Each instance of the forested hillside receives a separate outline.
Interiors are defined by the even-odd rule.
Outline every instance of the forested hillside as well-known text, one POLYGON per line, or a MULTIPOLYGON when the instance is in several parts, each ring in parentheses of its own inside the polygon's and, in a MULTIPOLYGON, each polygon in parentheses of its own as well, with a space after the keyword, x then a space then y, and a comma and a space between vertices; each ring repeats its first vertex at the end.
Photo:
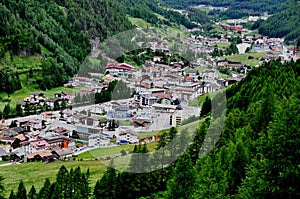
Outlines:
POLYGON ((171 0, 161 0, 166 3, 170 6, 180 9, 185 9, 189 6, 193 6, 202 4, 215 6, 218 7, 226 7, 230 8, 226 11, 222 12, 222 16, 229 18, 241 17, 247 15, 251 14, 260 15, 264 13, 265 12, 267 12, 271 14, 277 12, 280 5, 281 5, 288 0, 266 0, 262 1, 258 0, 219 0, 189 0, 185 1, 171 0))
POLYGON ((198 10, 194 10, 190 9, 189 12, 191 17, 189 18, 169 8, 158 0, 151 0, 153 1, 145 0, 118 0, 123 7, 126 8, 127 13, 131 16, 136 18, 140 18, 154 25, 161 25, 161 24, 170 26, 175 25, 175 26, 182 25, 188 28, 192 28, 199 27, 195 24, 191 22, 194 21, 200 23, 206 23, 209 21, 205 14, 198 10), (157 16, 160 15, 161 17, 157 16))
POLYGON ((282 6, 282 10, 259 24, 259 32, 262 34, 267 35, 271 37, 285 37, 286 42, 289 43, 293 43, 296 39, 298 43, 298 47, 300 44, 300 29, 299 25, 300 19, 300 1, 294 0, 292 0, 282 6))
MULTIPOLYGON (((108 168, 102 178, 94 185, 89 184, 89 172, 82 174, 79 168, 69 171, 62 167, 58 173, 56 181, 52 183, 46 179, 43 189, 38 190, 32 189, 26 194, 30 198, 129 198, 252 198, 299 198, 300 194, 299 188, 300 174, 300 131, 299 127, 300 117, 300 61, 282 64, 278 61, 272 61, 250 71, 245 79, 227 89, 227 107, 225 124, 220 137, 210 135, 212 143, 217 140, 216 147, 206 156, 200 156, 207 148, 200 149, 209 127, 217 113, 209 114, 209 104, 203 105, 208 114, 201 115, 202 118, 198 128, 194 130, 195 137, 192 143, 186 143, 188 135, 184 132, 178 134, 177 128, 172 128, 161 136, 157 148, 160 152, 148 155, 147 144, 135 146, 129 165, 128 172, 123 172, 108 168), (179 159, 173 163, 169 164, 174 157, 179 159), (140 173, 138 172, 153 170, 149 173, 140 173), (173 144, 168 145, 172 140, 173 144), (179 155, 184 151, 183 155, 179 155)), ((25 198, 26 192, 22 181, 18 189, 11 193, 11 197, 25 198)), ((221 94, 211 100, 219 104, 221 94)))
POLYGON ((67 80, 67 77, 76 74, 80 64, 91 51, 90 39, 98 37, 103 41, 108 36, 126 30, 133 28, 133 27, 126 17, 125 11, 115 0, 76 0, 72 1, 58 0, 49 1, 35 0, 15 1, 17 0, 0 0, 0 57, 1 75, 4 76, 5 82, 0 85, 0 91, 11 93, 20 88, 20 84, 19 75, 29 72, 30 68, 16 68, 12 63, 15 56, 37 56, 42 55, 44 60, 37 66, 31 69, 33 73, 34 84, 38 84, 41 89, 47 89, 61 85, 67 80), (54 77, 52 73, 42 74, 44 63, 48 63, 62 72, 59 77, 54 77), (62 79, 59 83, 55 82, 55 78, 62 79), (49 57, 54 57, 52 61, 48 60, 49 57), (50 85, 45 88, 42 85, 50 85), (3 69, 6 67, 10 69, 3 69), (15 85, 13 81, 17 82, 15 85))

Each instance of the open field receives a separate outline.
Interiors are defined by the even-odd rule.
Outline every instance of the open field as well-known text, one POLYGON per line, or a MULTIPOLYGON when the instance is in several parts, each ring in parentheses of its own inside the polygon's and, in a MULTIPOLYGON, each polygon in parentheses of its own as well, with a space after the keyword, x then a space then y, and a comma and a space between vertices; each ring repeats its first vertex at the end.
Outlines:
POLYGON ((91 186, 93 187, 97 180, 101 178, 106 168, 104 164, 99 161, 75 161, 73 162, 66 162, 44 163, 41 162, 27 163, 20 164, 18 165, 1 167, 0 171, 0 175, 5 178, 3 182, 5 189, 5 196, 8 197, 11 190, 15 190, 16 192, 20 180, 24 180, 23 181, 28 192, 33 184, 34 184, 38 192, 43 185, 46 178, 49 178, 52 183, 55 180, 57 172, 62 165, 65 165, 68 170, 72 168, 80 167, 82 171, 87 171, 88 167, 90 169, 91 179, 91 186))
MULTIPOLYGON (((117 157, 115 156, 120 156, 122 150, 126 151, 127 155, 130 152, 132 152, 134 148, 134 145, 122 145, 120 146, 112 147, 95 149, 90 151, 88 151, 78 155, 77 157, 80 159, 87 160, 93 160, 96 158, 104 158, 102 159, 117 157)), ((154 151, 156 147, 157 143, 158 142, 152 142, 147 144, 147 147, 149 151, 154 151)))
POLYGON ((128 17, 130 22, 134 25, 138 26, 144 29, 151 26, 151 24, 147 22, 142 19, 138 18, 128 17))
POLYGON ((252 52, 250 53, 241 54, 228 56, 224 57, 231 61, 238 61, 243 63, 247 65, 254 66, 255 66, 260 63, 260 58, 264 58, 267 53, 268 52, 252 52), (252 59, 248 59, 249 57, 250 56, 254 57, 252 59))
POLYGON ((220 48, 225 48, 229 47, 231 43, 215 43, 215 45, 216 45, 220 48))

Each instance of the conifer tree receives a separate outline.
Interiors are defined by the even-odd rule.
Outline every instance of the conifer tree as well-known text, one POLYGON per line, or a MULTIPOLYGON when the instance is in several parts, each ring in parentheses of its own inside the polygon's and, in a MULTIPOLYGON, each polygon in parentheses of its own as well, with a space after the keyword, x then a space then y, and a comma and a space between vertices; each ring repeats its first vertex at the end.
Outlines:
POLYGON ((35 188, 33 184, 28 194, 28 199, 36 199, 37 193, 35 188))
POLYGON ((201 110, 200 117, 204 117, 209 115, 211 112, 211 100, 209 96, 206 96, 205 101, 203 103, 201 110))
POLYGON ((27 199, 27 195, 25 186, 24 185, 23 181, 22 180, 19 184, 17 193, 16 194, 16 198, 21 199, 27 199))
POLYGON ((47 178, 45 181, 44 185, 43 186, 40 190, 38 196, 39 199, 51 199, 51 195, 52 193, 50 191, 51 184, 49 179, 47 178))
POLYGON ((4 179, 1 175, 0 178, 0 199, 4 198, 2 195, 2 194, 5 189, 2 182, 4 179))
MULTIPOLYGON (((8 199, 17 199, 15 195, 13 190, 12 189, 8 199)), ((0 197, 0 198, 4 198, 5 197, 0 197)))
POLYGON ((185 198, 191 198, 194 191, 195 179, 195 174, 192 162, 188 153, 184 153, 179 159, 176 165, 173 175, 173 177, 168 181, 167 186, 168 194, 168 198, 172 199, 185 198))

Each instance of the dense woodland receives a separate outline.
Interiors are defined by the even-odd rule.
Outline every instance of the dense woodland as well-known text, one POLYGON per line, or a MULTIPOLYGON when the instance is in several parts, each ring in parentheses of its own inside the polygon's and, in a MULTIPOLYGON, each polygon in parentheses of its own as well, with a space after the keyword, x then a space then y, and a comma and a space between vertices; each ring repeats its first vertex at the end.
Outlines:
POLYGON ((296 0, 292 0, 282 6, 282 8, 280 12, 276 13, 265 21, 260 21, 256 24, 255 24, 259 29, 259 33, 272 37, 277 37, 281 38, 284 37, 286 42, 286 43, 293 44, 296 40, 299 47, 300 43, 300 29, 299 25, 300 19, 300 2, 296 0))
POLYGON ((288 0, 266 0, 262 1, 254 0, 217 0, 188 0, 184 1, 170 0, 161 0, 170 6, 173 7, 181 9, 185 9, 189 6, 193 6, 202 4, 215 6, 218 7, 225 7, 229 8, 227 12, 223 13, 225 15, 223 16, 230 15, 230 12, 238 12, 244 14, 242 15, 254 14, 259 15, 265 13, 263 12, 267 12, 271 14, 277 11, 278 11, 278 6, 281 5, 287 1, 288 0))
POLYGON ((0 0, 0 14, 1 18, 0 27, 0 53, 1 75, 3 75, 9 84, 0 84, 0 92, 4 91, 8 93, 12 93, 16 90, 20 89, 20 82, 18 75, 30 72, 29 71, 19 70, 7 73, 6 65, 16 56, 43 55, 44 59, 40 65, 40 67, 35 69, 31 75, 34 80, 33 84, 38 85, 40 89, 44 90, 63 85, 68 79, 65 77, 70 77, 77 73, 80 65, 86 57, 91 52, 91 46, 90 39, 97 37, 102 41, 109 36, 125 30, 132 29, 133 27, 127 18, 124 8, 115 1, 111 0, 91 0, 69 1, 59 0, 51 1, 29 0, 24 1, 8 0, 0 0), (55 74, 48 71, 44 74, 46 68, 48 63, 55 68, 63 68, 62 73, 59 73, 60 69, 55 74), (47 54, 42 51, 42 47, 49 51, 47 54), (16 76, 16 80, 10 80, 16 76), (53 81, 58 78, 60 81, 53 81), (44 75, 48 77, 44 79, 44 75))
POLYGON ((118 0, 124 7, 129 15, 136 18, 140 18, 154 25, 158 26, 162 24, 170 26, 175 25, 182 25, 188 29, 198 27, 196 24, 192 23, 192 21, 202 23, 206 23, 210 20, 206 17, 205 13, 198 10, 193 9, 189 9, 190 18, 188 18, 173 10, 168 8, 161 4, 160 0, 147 1, 149 0, 118 0), (161 15, 164 19, 160 18, 157 14, 161 15))
POLYGON ((44 187, 37 191, 33 188, 27 193, 21 181, 18 189, 11 192, 11 198, 142 198, 291 198, 299 198, 300 165, 300 139, 299 135, 300 109, 300 61, 282 64, 278 61, 273 61, 250 71, 245 79, 227 89, 226 93, 227 99, 227 106, 225 123, 220 137, 211 137, 213 142, 217 140, 215 148, 206 156, 199 156, 205 149, 201 147, 209 127, 219 114, 209 108, 211 103, 221 103, 219 94, 211 100, 206 98, 201 116, 201 121, 198 128, 194 130, 195 136, 191 143, 187 143, 186 132, 178 133, 176 128, 172 128, 161 136, 157 146, 158 152, 147 156, 147 145, 136 145, 127 172, 121 172, 113 169, 113 163, 95 185, 89 184, 89 170, 86 174, 78 169, 67 171, 63 166, 59 171, 55 182, 45 181, 44 187), (173 163, 169 164, 174 157, 178 159, 173 163), (141 152, 144 156, 138 156, 141 152))

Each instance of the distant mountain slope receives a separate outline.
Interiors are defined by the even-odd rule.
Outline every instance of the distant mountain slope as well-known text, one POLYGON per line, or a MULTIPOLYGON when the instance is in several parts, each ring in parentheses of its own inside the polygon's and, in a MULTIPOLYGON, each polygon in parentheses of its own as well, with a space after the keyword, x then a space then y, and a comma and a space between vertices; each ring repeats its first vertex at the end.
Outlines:
POLYGON ((265 1, 257 0, 188 0, 184 1, 176 0, 162 0, 162 1, 175 8, 184 9, 189 6, 204 4, 208 5, 217 6, 227 7, 230 9, 227 12, 237 11, 252 14, 262 14, 263 12, 267 12, 272 13, 276 12, 278 8, 278 6, 287 1, 285 0, 263 0, 265 1))
POLYGON ((197 27, 197 25, 192 22, 197 22, 202 24, 208 22, 209 20, 205 13, 198 10, 189 10, 189 17, 186 16, 172 9, 168 6, 159 0, 118 0, 124 7, 129 15, 136 18, 140 18, 151 24, 158 25, 162 24, 170 26, 173 25, 182 25, 189 29, 197 27), (163 18, 159 17, 160 14, 163 18))
MULTIPOLYGON (((43 54, 48 57, 52 57, 55 59, 51 61, 51 65, 63 68, 63 76, 72 76, 77 73, 80 64, 91 51, 90 38, 98 37, 103 41, 107 36, 126 30, 134 28, 127 18, 124 8, 119 5, 117 1, 113 0, 38 0, 0 0, 0 69, 9 65, 9 60, 7 55, 8 51, 12 60, 14 56, 26 56, 43 54)), ((54 79, 49 77, 51 83, 46 84, 47 79, 42 76, 42 67, 34 71, 36 76, 35 80, 42 80, 33 82, 39 84, 41 89, 45 89, 42 84, 50 85, 47 88, 58 86, 63 84, 67 78, 57 78, 65 80, 56 85, 54 79)), ((12 92, 16 89, 9 89, 3 86, 0 91, 12 92)), ((1 74, 7 79, 11 79, 2 69, 1 74)), ((12 71, 19 73, 23 68, 12 71)), ((14 86, 14 88, 19 88, 19 86, 14 86)))
POLYGON ((298 44, 299 47, 300 43, 300 28, 299 23, 300 25, 300 1, 297 1, 293 0, 283 6, 281 11, 275 14, 269 18, 265 21, 261 23, 259 29, 259 33, 270 36, 271 37, 285 37, 285 41, 288 43, 293 43, 294 40, 297 40, 298 44))

